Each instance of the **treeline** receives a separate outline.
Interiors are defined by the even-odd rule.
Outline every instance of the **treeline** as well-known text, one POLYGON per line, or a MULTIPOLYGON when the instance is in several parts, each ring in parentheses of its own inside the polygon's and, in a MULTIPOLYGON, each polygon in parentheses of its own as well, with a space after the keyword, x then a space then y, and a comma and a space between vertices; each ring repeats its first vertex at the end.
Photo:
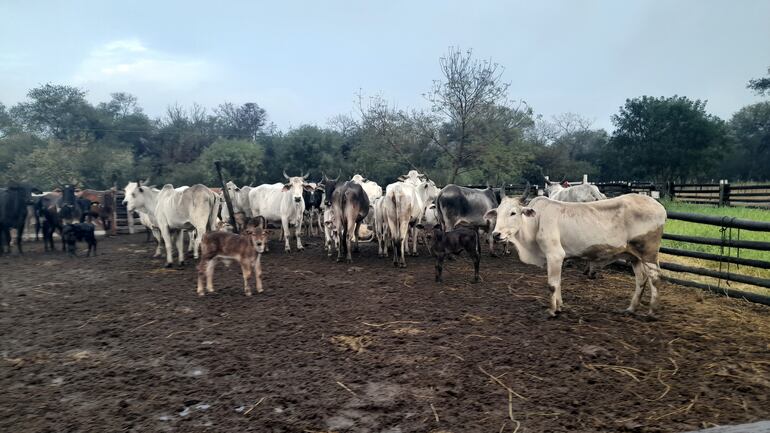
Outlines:
MULTIPOLYGON (((47 189, 61 182, 76 181, 91 188, 105 188, 134 179, 150 177, 153 184, 216 184, 212 162, 221 160, 227 177, 240 185, 282 181, 283 169, 292 175, 309 171, 314 181, 324 173, 330 175, 360 173, 385 185, 414 167, 440 183, 489 184, 527 180, 540 184, 543 174, 574 179, 585 173, 598 180, 694 181, 727 178, 734 180, 770 180, 770 100, 740 108, 727 122, 706 112, 706 102, 679 96, 654 98, 645 96, 628 100, 612 118, 614 132, 593 128, 590 120, 570 112, 544 120, 526 102, 510 98, 510 85, 501 80, 502 66, 473 58, 472 53, 451 49, 439 61, 441 76, 425 93, 425 109, 396 109, 382 97, 359 95, 354 114, 335 116, 325 126, 305 125, 282 132, 269 122, 268 113, 256 103, 236 104, 225 102, 214 108, 170 106, 161 118, 150 118, 131 94, 114 93, 109 101, 94 105, 87 101, 85 90, 69 86, 46 84, 29 91, 27 100, 8 108, 0 102, 0 183, 26 181, 47 189)), ((752 80, 748 86, 763 95, 765 79, 752 80)))

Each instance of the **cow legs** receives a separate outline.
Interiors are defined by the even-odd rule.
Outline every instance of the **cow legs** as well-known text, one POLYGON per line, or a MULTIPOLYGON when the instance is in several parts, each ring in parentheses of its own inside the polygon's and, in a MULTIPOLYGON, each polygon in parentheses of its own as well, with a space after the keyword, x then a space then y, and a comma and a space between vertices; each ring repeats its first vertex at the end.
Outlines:
MULTIPOLYGON (((252 295, 251 289, 249 284, 249 280, 251 276, 252 270, 253 269, 252 264, 244 260, 241 263, 241 267, 243 276, 244 288, 244 293, 247 297, 252 295)), ((301 230, 301 226, 299 229, 301 230)))
POLYGON ((294 231, 295 233, 297 250, 303 252, 304 248, 301 242, 301 235, 303 222, 301 218, 300 221, 295 225, 295 229, 294 231))
POLYGON ((444 262, 445 254, 436 252, 435 272, 436 271, 435 277, 435 281, 438 282, 443 282, 442 274, 443 270, 443 264, 444 262))
POLYGON ((625 310, 629 313, 634 313, 638 307, 642 296, 643 296, 644 290, 647 283, 645 276, 644 269, 643 270, 644 264, 639 260, 634 260, 632 263, 632 267, 635 277, 635 290, 633 295, 629 307, 625 310))
POLYGON ((412 250, 411 255, 414 256, 418 256, 417 248, 418 242, 418 229, 413 226, 409 228, 412 235, 412 250))
POLYGON ((256 282, 256 289, 257 293, 263 292, 262 276, 261 265, 261 254, 257 254, 256 260, 254 262, 254 270, 256 282))
POLYGON ((151 230, 151 234, 154 238, 156 242, 157 243, 155 252, 153 256, 154 257, 160 257, 162 254, 162 249, 164 245, 163 243, 163 239, 160 230, 157 228, 152 228, 151 230))
POLYGON ((479 251, 474 251, 471 255, 473 259, 474 265, 474 277, 473 282, 477 284, 480 280, 479 273, 481 252, 479 251))
POLYGON ((556 256, 549 256, 547 259, 548 284, 551 290, 551 304, 549 310, 548 309, 550 316, 555 317, 558 312, 561 312, 561 308, 563 304, 561 293, 561 274, 564 254, 556 256))
POLYGON ((285 252, 291 252, 290 243, 290 230, 288 218, 283 215, 281 219, 282 229, 282 239, 285 243, 285 252))
POLYGON ((21 236, 24 232, 24 222, 23 224, 22 222, 21 227, 16 227, 16 249, 19 250, 19 254, 24 254, 24 253, 21 249, 21 236))
MULTIPOLYGON (((184 231, 180 230, 175 230, 176 247, 178 258, 178 264, 180 267, 184 265, 185 260, 184 243, 184 231)), ((172 260, 173 262, 173 257, 172 260)))

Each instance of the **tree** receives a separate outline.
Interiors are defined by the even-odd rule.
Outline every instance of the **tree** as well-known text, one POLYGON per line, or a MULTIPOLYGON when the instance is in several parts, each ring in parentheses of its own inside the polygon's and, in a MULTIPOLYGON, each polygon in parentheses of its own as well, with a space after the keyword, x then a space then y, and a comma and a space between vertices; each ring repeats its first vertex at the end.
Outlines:
POLYGON ((754 90, 758 95, 762 95, 766 94, 770 95, 770 68, 768 68, 768 76, 763 78, 751 79, 747 85, 747 88, 754 90))
POLYGON ((263 172, 264 149, 259 143, 246 139, 230 140, 224 139, 218 139, 202 153, 196 164, 206 183, 210 185, 218 185, 219 181, 215 174, 214 167, 214 161, 221 161, 224 173, 227 179, 233 181, 238 185, 246 185, 254 183, 263 172))
POLYGON ((85 100, 85 91, 71 86, 46 84, 28 92, 28 97, 31 101, 19 103, 11 109, 11 116, 28 131, 63 140, 65 144, 72 144, 100 138, 104 135, 104 126, 94 107, 85 100))
MULTIPOLYGON (((436 130, 432 131, 433 142, 447 157, 451 170, 448 182, 454 182, 458 175, 475 167, 478 162, 477 156, 482 153, 485 143, 478 139, 476 133, 495 106, 508 106, 507 93, 510 84, 502 82, 503 67, 488 60, 479 61, 473 58, 470 49, 464 53, 456 48, 450 48, 446 56, 440 58, 439 62, 443 78, 434 82, 432 88, 425 96, 432 105, 432 110, 442 122, 443 131, 436 130)), ((531 113, 526 104, 521 104, 513 110, 522 109, 531 113)))
POLYGON ((617 115, 612 115, 612 122, 616 126, 608 151, 608 164, 616 169, 616 175, 633 179, 676 180, 683 181, 709 177, 719 159, 729 151, 726 124, 720 119, 705 112, 706 102, 678 96, 657 98, 644 96, 640 98, 628 99, 617 115))
POLYGON ((725 168, 731 179, 754 180, 770 180, 770 101, 765 101, 744 107, 734 114, 729 123, 731 134, 735 143, 735 152, 731 153, 725 163, 725 168))
POLYGON ((217 117, 218 125, 220 129, 220 134, 227 138, 236 138, 256 140, 261 129, 267 121, 266 111, 255 103, 246 103, 238 107, 228 102, 220 105, 214 111, 217 117))

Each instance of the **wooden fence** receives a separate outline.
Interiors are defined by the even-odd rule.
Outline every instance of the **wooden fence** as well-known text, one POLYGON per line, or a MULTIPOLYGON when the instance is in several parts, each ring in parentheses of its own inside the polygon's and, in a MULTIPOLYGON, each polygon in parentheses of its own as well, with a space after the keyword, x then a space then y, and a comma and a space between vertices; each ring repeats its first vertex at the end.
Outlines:
POLYGON ((703 183, 681 184, 670 182, 666 184, 666 190, 669 197, 674 200, 700 204, 710 204, 720 206, 730 206, 735 205, 757 207, 770 207, 770 184, 742 185, 733 185, 727 180, 720 180, 720 183, 703 183))

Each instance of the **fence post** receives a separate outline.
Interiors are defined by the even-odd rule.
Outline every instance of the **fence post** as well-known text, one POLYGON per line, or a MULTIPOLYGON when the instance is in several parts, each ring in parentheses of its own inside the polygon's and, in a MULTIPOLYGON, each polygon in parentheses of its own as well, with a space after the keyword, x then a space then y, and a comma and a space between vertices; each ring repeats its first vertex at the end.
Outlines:
POLYGON ((675 198, 675 185, 673 181, 668 181, 667 180, 666 185, 667 195, 672 202, 675 198))
POLYGON ((724 198, 723 202, 723 206, 727 206, 727 207, 731 206, 730 199, 731 189, 730 185, 729 180, 725 179, 723 185, 724 198))
POLYGON ((584 184, 588 184, 588 175, 586 174, 583 175, 582 183, 584 184))

